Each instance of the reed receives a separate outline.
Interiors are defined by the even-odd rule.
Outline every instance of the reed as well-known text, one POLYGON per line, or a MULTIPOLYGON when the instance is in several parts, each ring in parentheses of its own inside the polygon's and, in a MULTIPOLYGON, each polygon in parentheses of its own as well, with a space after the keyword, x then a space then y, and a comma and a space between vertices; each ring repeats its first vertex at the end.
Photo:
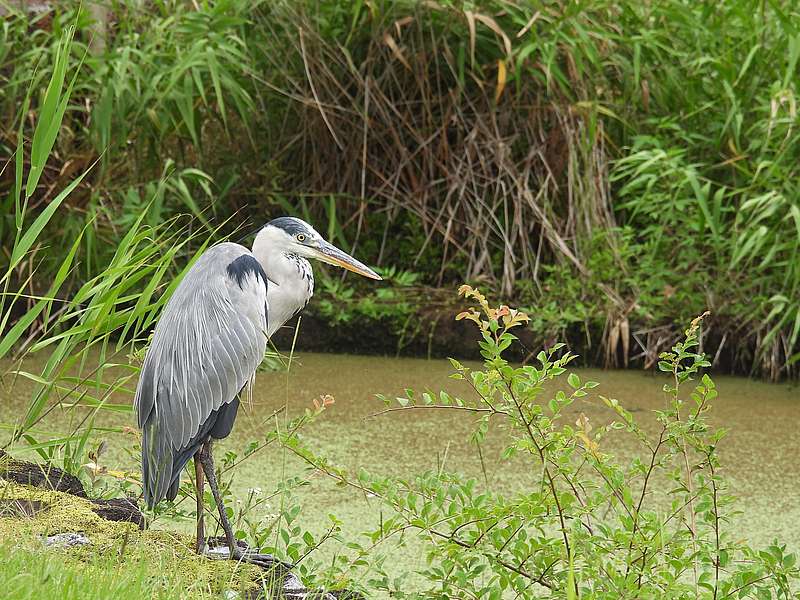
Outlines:
MULTIPOLYGON (((800 54, 795 2, 742 0, 717 4, 672 0, 651 3, 583 0, 566 4, 487 0, 480 2, 248 2, 229 0, 200 5, 173 0, 154 6, 117 3, 104 51, 90 49, 91 16, 76 7, 35 17, 15 12, 0 30, 1 146, 12 155, 20 133, 30 138, 42 96, 33 94, 28 115, 19 111, 29 89, 41 90, 58 64, 51 61, 65 27, 75 22, 77 35, 63 62, 76 76, 59 137, 30 197, 29 215, 39 215, 74 178, 99 160, 47 222, 47 232, 64 247, 82 235, 72 278, 96 276, 113 258, 113 247, 143 209, 149 226, 182 213, 192 214, 206 230, 231 215, 261 223, 267 213, 294 212, 326 227, 329 236, 383 267, 416 271, 423 287, 442 287, 466 280, 487 284, 523 305, 537 307, 535 323, 540 342, 562 337, 587 340, 583 353, 607 365, 646 364, 677 338, 687 317, 711 309, 702 340, 728 369, 776 378, 797 375, 800 322, 797 253, 800 231, 796 170, 798 152, 796 76, 800 54)), ((17 226, 12 195, 4 196, 0 235, 6 254, 10 254, 17 226)), ((15 281, 38 282, 24 261, 15 266, 15 281)), ((15 167, 7 163, 0 180, 3 191, 12 190, 15 167)), ((59 263, 45 260, 39 273, 56 274, 59 263)))

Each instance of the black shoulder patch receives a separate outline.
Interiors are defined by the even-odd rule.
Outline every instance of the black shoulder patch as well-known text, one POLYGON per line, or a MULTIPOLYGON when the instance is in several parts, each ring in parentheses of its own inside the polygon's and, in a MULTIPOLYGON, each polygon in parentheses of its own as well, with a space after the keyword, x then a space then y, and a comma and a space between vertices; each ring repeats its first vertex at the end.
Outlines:
POLYGON ((239 287, 243 290, 243 281, 248 274, 252 274, 258 279, 260 276, 266 288, 267 282, 267 277, 260 263, 251 255, 246 254, 237 258, 227 265, 226 272, 231 279, 235 280, 239 287))

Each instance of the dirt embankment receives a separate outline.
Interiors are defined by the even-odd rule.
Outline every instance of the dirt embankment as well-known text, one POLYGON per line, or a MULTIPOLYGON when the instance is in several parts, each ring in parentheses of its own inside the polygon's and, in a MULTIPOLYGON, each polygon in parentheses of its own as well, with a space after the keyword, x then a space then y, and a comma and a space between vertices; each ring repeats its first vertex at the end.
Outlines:
MULTIPOLYGON (((182 573, 184 581, 191 581, 195 589, 228 598, 233 597, 246 600, 281 598, 286 600, 361 598, 358 594, 347 592, 328 592, 306 589, 296 575, 284 569, 273 569, 268 572, 254 565, 212 556, 227 554, 211 551, 208 556, 199 556, 194 552, 195 542, 191 536, 163 530, 147 529, 145 519, 133 498, 90 499, 80 481, 74 476, 47 465, 16 460, 0 449, 0 542, 11 545, 11 551, 36 554, 52 553, 55 560, 74 565, 88 564, 99 556, 112 557, 114 567, 121 570, 140 568, 143 562, 157 570, 165 565, 182 573)), ((158 586, 158 573, 153 573, 153 586, 158 586)), ((187 589, 187 598, 194 597, 187 589)))

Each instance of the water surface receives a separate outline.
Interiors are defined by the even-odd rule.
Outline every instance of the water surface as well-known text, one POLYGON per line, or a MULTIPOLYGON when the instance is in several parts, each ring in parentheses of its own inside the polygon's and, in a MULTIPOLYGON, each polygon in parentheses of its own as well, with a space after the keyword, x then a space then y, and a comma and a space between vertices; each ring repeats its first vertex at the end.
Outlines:
MULTIPOLYGON (((464 472, 507 494, 530 485, 539 472, 532 463, 520 459, 510 464, 498 460, 507 433, 494 429, 480 452, 469 440, 472 419, 463 414, 431 410, 371 416, 385 407, 374 395, 402 395, 404 389, 447 391, 464 396, 471 394, 467 384, 448 378, 452 368, 446 360, 403 359, 322 354, 295 355, 290 371, 259 373, 251 402, 243 406, 231 437, 215 446, 218 459, 228 450, 240 453, 251 442, 260 440, 269 428, 286 424, 283 416, 268 418, 285 404, 288 416, 298 416, 322 395, 331 395, 336 402, 321 416, 302 431, 305 443, 334 462, 351 469, 364 468, 374 473, 409 477, 425 469, 440 468, 464 472)), ((800 551, 800 467, 798 461, 800 449, 796 428, 800 420, 800 389, 790 384, 770 384, 733 377, 715 377, 719 393, 711 415, 712 424, 730 429, 720 448, 724 473, 746 514, 735 522, 738 535, 760 545, 778 538, 800 551)), ((245 498, 248 489, 259 488, 267 494, 283 476, 309 477, 310 482, 294 493, 301 505, 303 525, 320 533, 327 525, 330 512, 343 521, 346 536, 377 525, 381 517, 381 504, 309 471, 301 461, 287 451, 271 447, 242 462, 233 486, 235 496, 245 498)), ((662 376, 653 373, 580 369, 578 375, 601 383, 587 400, 568 408, 571 422, 583 411, 596 424, 609 419, 598 395, 616 398, 652 432, 657 426, 651 411, 665 407, 662 376)), ((0 422, 10 421, 24 405, 30 386, 7 378, 1 393, 0 422)), ((131 435, 108 434, 109 451, 105 460, 111 468, 135 468, 129 451, 134 439, 131 435)), ((616 436, 604 445, 603 452, 630 457, 634 448, 629 437, 616 436)), ((105 414, 98 419, 101 425, 134 425, 133 414, 105 414)), ((394 558, 399 569, 416 565, 424 558, 418 553, 413 558, 406 549, 394 558)), ((76 418, 56 411, 46 426, 55 432, 76 418)), ((268 510, 276 510, 280 499, 274 498, 268 510)), ((25 370, 36 372, 36 364, 25 364, 25 370)), ((177 525, 190 530, 191 522, 177 525)), ((165 527, 175 527, 176 523, 160 523, 165 527)), ((122 395, 115 401, 131 401, 122 395)))

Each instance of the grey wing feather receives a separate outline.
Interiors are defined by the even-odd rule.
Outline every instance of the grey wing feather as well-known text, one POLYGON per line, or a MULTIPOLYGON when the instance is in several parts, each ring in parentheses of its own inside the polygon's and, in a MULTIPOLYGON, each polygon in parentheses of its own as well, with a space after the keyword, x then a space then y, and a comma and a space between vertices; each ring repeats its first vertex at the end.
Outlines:
POLYGON ((165 497, 170 489, 175 489, 175 480, 197 446, 208 436, 214 425, 212 421, 225 406, 237 399, 240 392, 252 379, 263 358, 267 341, 266 275, 248 249, 236 244, 226 243, 211 248, 202 255, 185 276, 168 302, 157 325, 141 371, 135 399, 138 422, 143 431, 142 444, 143 485, 147 504, 152 506, 165 497))

